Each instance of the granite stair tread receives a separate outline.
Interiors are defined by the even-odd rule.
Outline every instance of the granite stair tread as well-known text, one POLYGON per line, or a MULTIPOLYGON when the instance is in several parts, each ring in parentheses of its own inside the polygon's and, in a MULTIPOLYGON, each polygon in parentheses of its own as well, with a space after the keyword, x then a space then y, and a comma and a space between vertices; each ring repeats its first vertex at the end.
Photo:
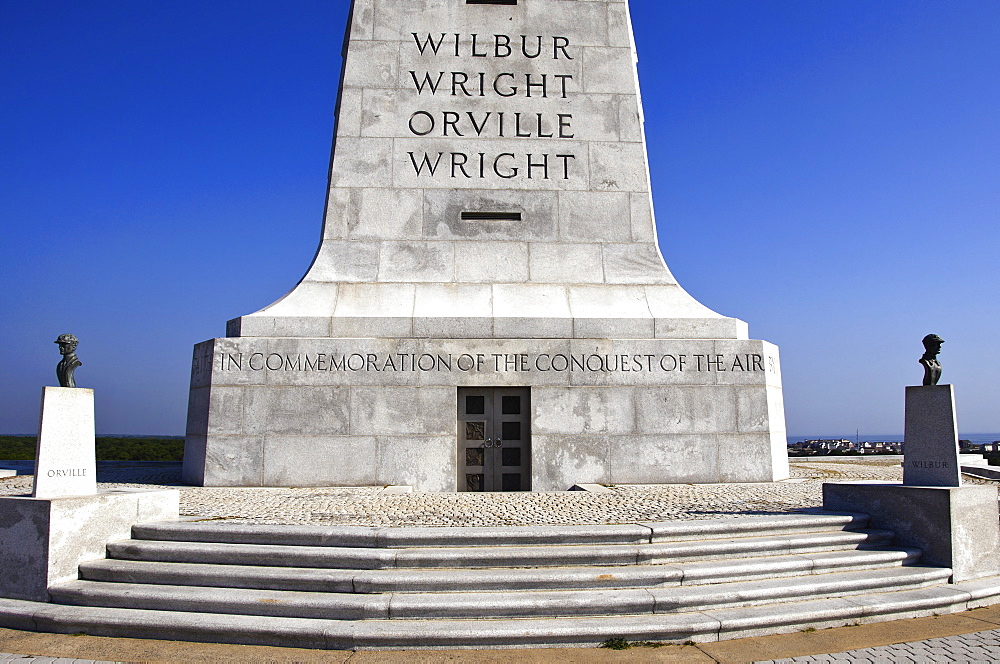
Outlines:
POLYGON ((581 565, 628 565, 661 564, 675 561, 744 558, 758 556, 888 546, 894 536, 890 530, 862 530, 797 533, 759 537, 611 545, 581 544, 570 545, 430 547, 387 549, 382 548, 226 543, 148 540, 133 540, 109 543, 107 548, 110 558, 172 562, 272 565, 277 561, 288 567, 319 567, 349 569, 374 569, 444 567, 478 568, 581 565))
POLYGON ((312 591, 369 593, 392 592, 435 592, 465 590, 512 590, 538 588, 600 588, 708 584, 745 579, 787 577, 851 569, 874 569, 915 564, 922 554, 918 549, 893 548, 889 549, 867 549, 765 557, 735 561, 720 560, 657 565, 552 567, 548 568, 359 570, 165 562, 109 559, 86 562, 80 565, 81 578, 94 581, 312 591))
POLYGON ((680 586, 649 588, 596 588, 569 590, 518 590, 436 593, 385 593, 373 594, 271 590, 77 581, 52 587, 49 592, 57 603, 104 606, 134 609, 165 609, 178 611, 340 619, 457 618, 524 618, 546 616, 664 613, 759 605, 806 597, 842 596, 867 592, 911 589, 948 581, 950 569, 912 566, 716 584, 709 586, 680 586))
POLYGON ((138 524, 132 529, 134 539, 216 542, 222 543, 379 548, 397 548, 463 546, 517 546, 559 544, 636 544, 672 541, 723 539, 809 532, 824 532, 837 529, 863 529, 868 523, 868 515, 803 509, 799 513, 746 516, 697 520, 607 525, 521 526, 485 528, 477 527, 369 527, 346 526, 275 525, 208 520, 187 520, 138 524))
POLYGON ((278 537, 285 528, 193 522, 135 527, 136 539, 108 544, 109 558, 81 564, 79 581, 50 587, 52 604, 0 600, 0 624, 62 632, 323 648, 362 649, 595 645, 609 638, 660 641, 700 641, 964 610, 1000 598, 1000 577, 948 585, 951 569, 919 566, 920 550, 892 546, 893 532, 869 529, 864 516, 798 514, 694 523, 511 529, 400 529, 290 528, 288 538, 278 537))
POLYGON ((704 642, 770 633, 794 632, 807 626, 820 628, 962 611, 991 603, 1000 595, 1000 576, 952 585, 737 608, 667 614, 512 619, 392 620, 335 620, 75 606, 0 599, 0 620, 4 625, 54 632, 142 638, 169 638, 183 640, 336 649, 448 648, 453 647, 511 647, 596 645, 609 638, 672 642, 693 641, 704 642))

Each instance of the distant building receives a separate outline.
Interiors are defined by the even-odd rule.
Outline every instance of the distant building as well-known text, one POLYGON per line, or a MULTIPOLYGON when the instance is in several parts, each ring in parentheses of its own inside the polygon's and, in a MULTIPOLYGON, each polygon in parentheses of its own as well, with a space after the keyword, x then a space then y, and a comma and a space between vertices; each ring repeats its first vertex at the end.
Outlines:
POLYGON ((847 439, 809 439, 788 444, 789 455, 796 456, 839 455, 846 454, 854 455, 873 454, 888 454, 897 455, 902 453, 903 443, 896 441, 862 441, 858 442, 847 439))
POLYGON ((1000 441, 994 441, 991 443, 978 444, 970 443, 969 451, 973 453, 995 453, 1000 452, 1000 441))

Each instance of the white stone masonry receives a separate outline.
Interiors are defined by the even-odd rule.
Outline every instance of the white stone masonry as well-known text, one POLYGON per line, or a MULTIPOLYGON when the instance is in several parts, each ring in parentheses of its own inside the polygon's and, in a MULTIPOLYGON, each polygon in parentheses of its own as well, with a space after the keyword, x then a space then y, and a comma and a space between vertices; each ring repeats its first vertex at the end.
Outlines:
POLYGON ((564 490, 578 483, 771 481, 788 477, 778 348, 749 338, 746 322, 715 313, 689 296, 672 277, 660 253, 654 220, 629 8, 625 0, 522 0, 514 4, 471 4, 463 0, 354 0, 346 45, 322 240, 307 274, 285 297, 261 310, 229 321, 227 337, 199 343, 194 350, 184 470, 186 481, 207 486, 410 485, 416 490, 564 490), (469 390, 497 407, 458 415, 469 390), (507 387, 524 395, 512 414, 499 411, 507 387))
POLYGON ((96 494, 96 470, 94 390, 85 388, 72 388, 45 386, 42 395, 39 433, 37 441, 33 491, 32 496, 39 498, 50 498, 96 494))
POLYGON ((338 104, 338 117, 322 243, 306 276, 285 297, 257 312, 230 321, 229 336, 290 337, 416 336, 454 338, 748 338, 745 322, 719 315, 696 301, 677 284, 659 253, 652 205, 628 3, 620 1, 534 0, 516 5, 470 5, 460 0, 414 0, 391 2, 356 0, 338 104))

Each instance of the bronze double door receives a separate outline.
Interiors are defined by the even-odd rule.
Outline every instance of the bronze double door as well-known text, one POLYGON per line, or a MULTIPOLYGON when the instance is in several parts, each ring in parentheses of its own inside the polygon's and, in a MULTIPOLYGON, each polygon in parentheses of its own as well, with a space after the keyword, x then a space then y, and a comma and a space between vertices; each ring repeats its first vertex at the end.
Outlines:
POLYGON ((530 491, 530 388, 458 388, 458 491, 530 491))

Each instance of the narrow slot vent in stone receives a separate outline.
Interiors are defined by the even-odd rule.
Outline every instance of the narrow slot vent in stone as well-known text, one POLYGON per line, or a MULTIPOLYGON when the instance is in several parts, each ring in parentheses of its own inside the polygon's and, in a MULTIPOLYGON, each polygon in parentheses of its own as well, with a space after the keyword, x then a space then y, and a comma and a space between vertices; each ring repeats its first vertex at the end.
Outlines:
POLYGON ((466 4, 483 5, 517 5, 517 0, 466 0, 466 4))
POLYGON ((522 217, 521 212, 491 212, 467 211, 461 213, 461 221, 521 221, 522 217))

